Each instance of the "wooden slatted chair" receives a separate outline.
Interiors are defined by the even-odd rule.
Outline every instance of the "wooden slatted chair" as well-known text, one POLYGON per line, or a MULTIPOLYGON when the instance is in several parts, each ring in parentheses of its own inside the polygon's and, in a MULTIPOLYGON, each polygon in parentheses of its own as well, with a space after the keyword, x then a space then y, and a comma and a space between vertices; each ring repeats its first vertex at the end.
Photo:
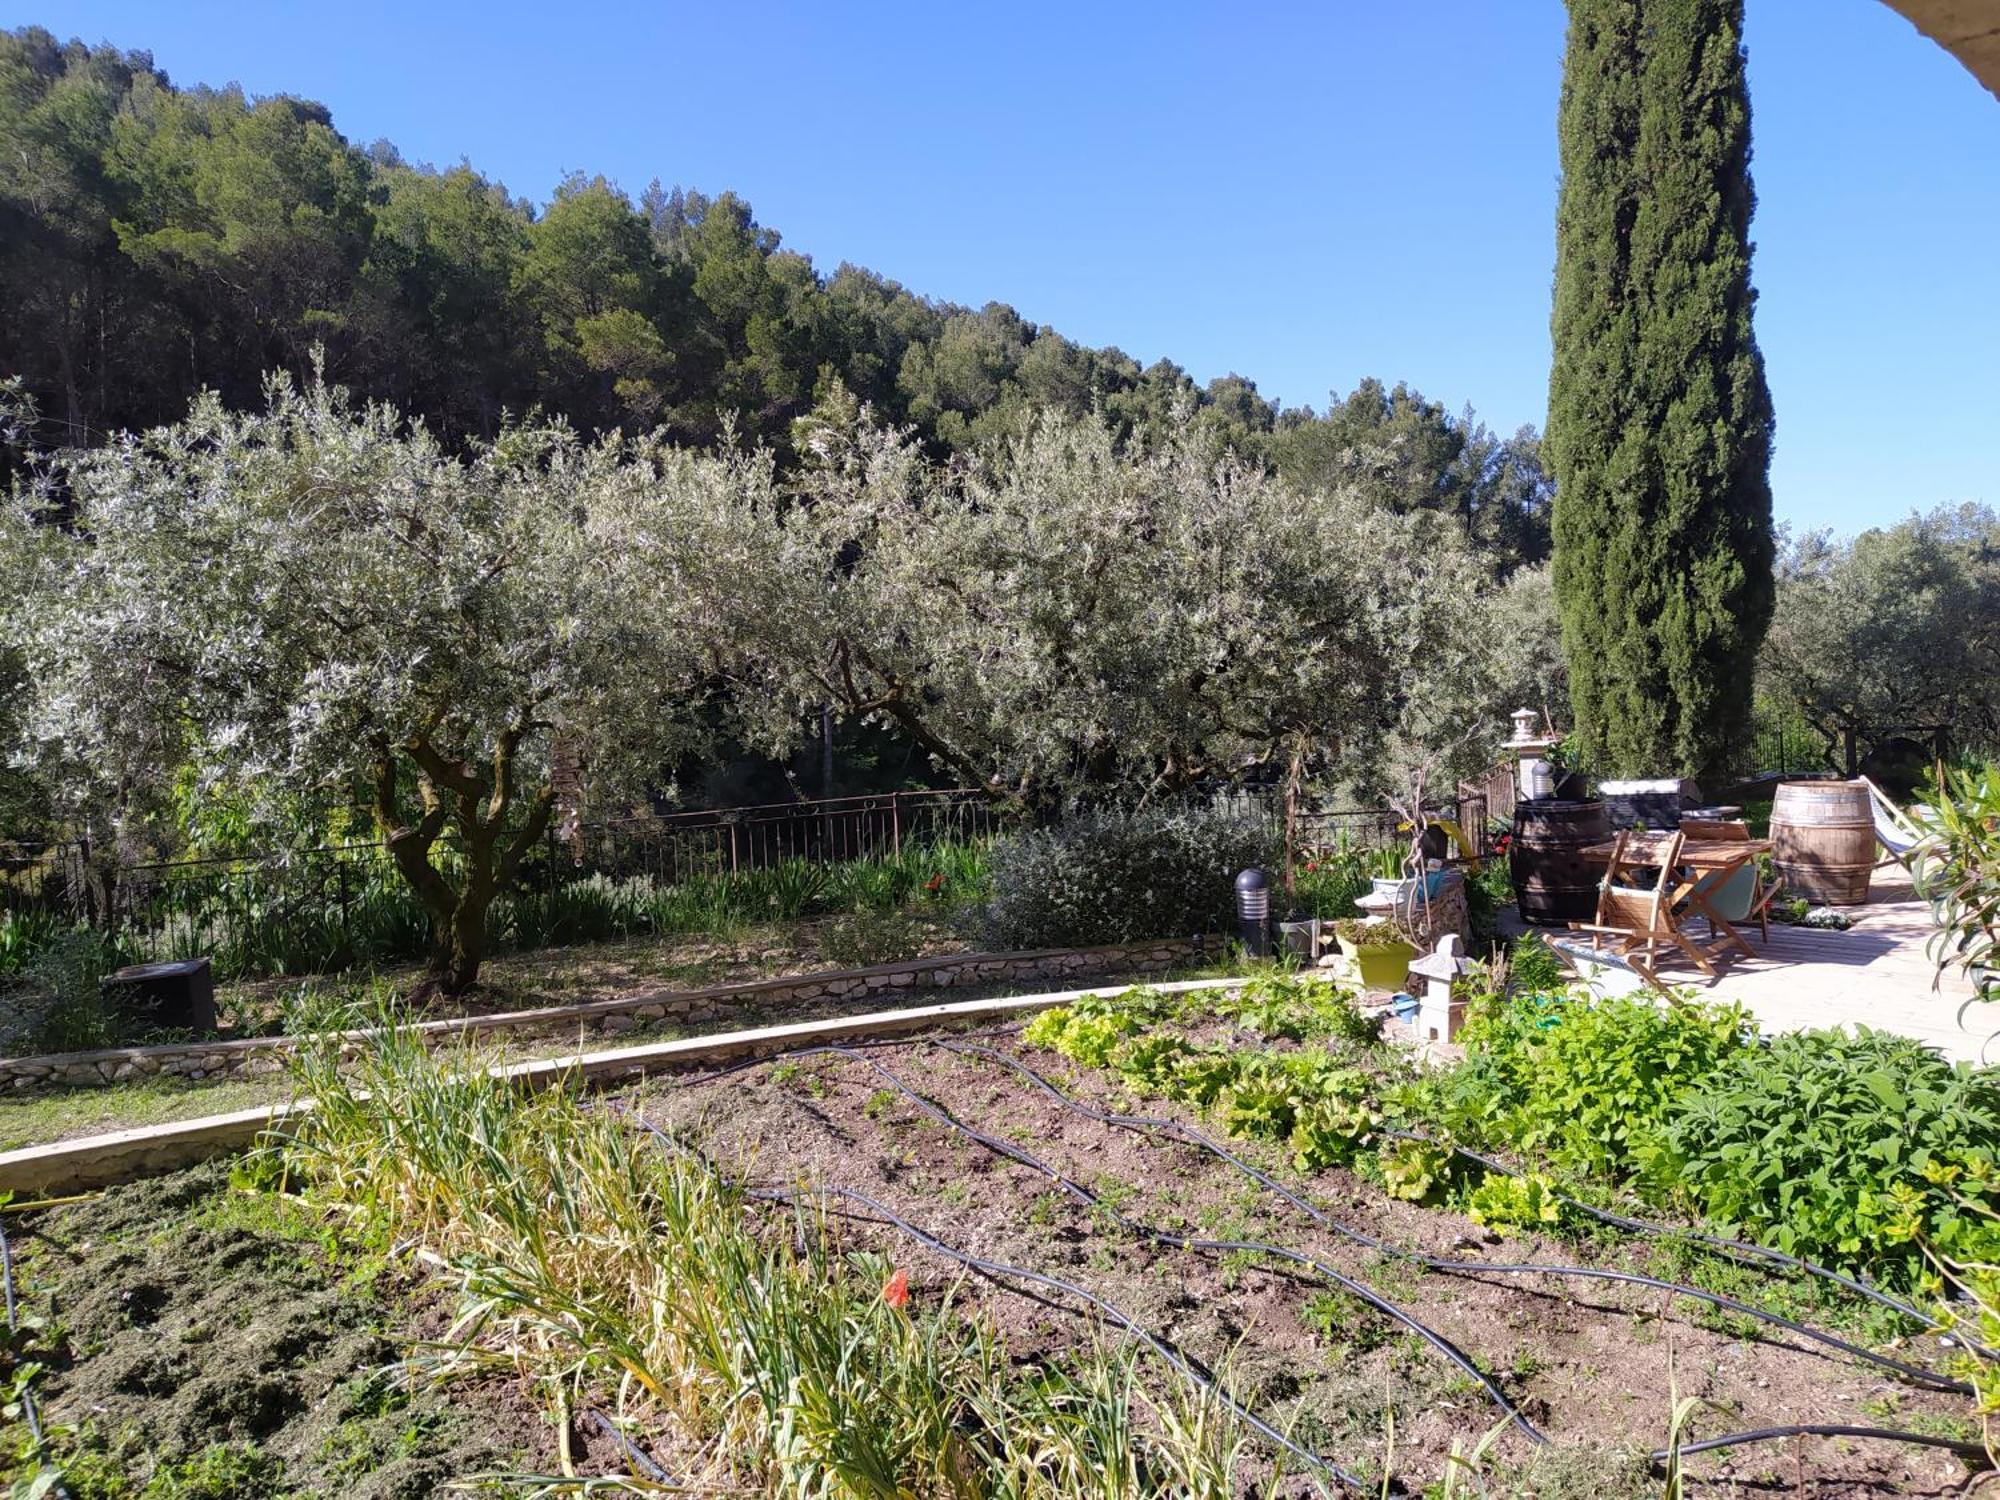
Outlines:
MULTIPOLYGON (((1769 939, 1769 909, 1777 888, 1765 886, 1755 860, 1733 871, 1708 873, 1698 879, 1693 889, 1720 918, 1733 925, 1756 922, 1766 943, 1769 939)), ((1684 821, 1681 830, 1687 842, 1749 842, 1751 830, 1745 821, 1684 821)), ((1700 913, 1708 922, 1710 938, 1714 938, 1718 931, 1704 909, 1700 913)))
POLYGON ((1672 908, 1677 884, 1676 870, 1685 833, 1673 832, 1658 855, 1647 853, 1647 862, 1659 861, 1652 888, 1619 883, 1631 868, 1625 856, 1630 833, 1620 833, 1600 889, 1595 923, 1569 923, 1571 932, 1590 934, 1591 942, 1581 955, 1570 949, 1570 956, 1613 962, 1632 971, 1654 989, 1671 997, 1671 989, 1659 978, 1655 968, 1662 945, 1683 955, 1711 980, 1718 975, 1709 947, 1697 945, 1677 926, 1672 908))

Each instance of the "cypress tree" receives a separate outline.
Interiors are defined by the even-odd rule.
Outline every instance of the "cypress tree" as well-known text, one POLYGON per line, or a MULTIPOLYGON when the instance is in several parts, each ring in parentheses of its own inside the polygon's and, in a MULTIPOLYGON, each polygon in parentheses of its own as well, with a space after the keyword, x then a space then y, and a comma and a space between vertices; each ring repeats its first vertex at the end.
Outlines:
POLYGON ((1577 730, 1599 769, 1614 775, 1716 775, 1748 743, 1754 659, 1773 610, 1773 543, 1768 469, 1773 413, 1752 326, 1750 120, 1741 44, 1742 0, 1572 0, 1559 122, 1562 173, 1552 329, 1554 350, 1546 444, 1557 485, 1553 516, 1554 573, 1577 730))

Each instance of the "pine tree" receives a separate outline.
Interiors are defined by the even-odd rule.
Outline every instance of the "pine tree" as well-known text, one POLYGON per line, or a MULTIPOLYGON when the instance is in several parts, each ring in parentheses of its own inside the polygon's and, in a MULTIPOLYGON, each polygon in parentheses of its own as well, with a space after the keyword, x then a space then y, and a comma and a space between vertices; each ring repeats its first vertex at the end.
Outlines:
POLYGON ((1773 543, 1768 471, 1773 411, 1752 329, 1750 123, 1741 44, 1742 0, 1572 0, 1559 124, 1562 175, 1552 329, 1554 350, 1546 447, 1556 479, 1554 567, 1576 726, 1599 768, 1609 773, 1715 775, 1748 741, 1754 658, 1771 616, 1773 543))

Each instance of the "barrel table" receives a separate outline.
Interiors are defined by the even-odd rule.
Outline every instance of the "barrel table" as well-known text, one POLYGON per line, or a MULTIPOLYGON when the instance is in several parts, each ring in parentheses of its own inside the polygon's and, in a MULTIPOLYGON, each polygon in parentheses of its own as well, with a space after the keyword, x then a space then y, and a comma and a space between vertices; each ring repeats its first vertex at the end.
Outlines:
POLYGON ((1871 875, 1876 861, 1875 833, 1869 789, 1864 781, 1785 783, 1776 789, 1770 823, 1774 865, 1779 883, 1790 893, 1819 905, 1858 905, 1868 901, 1871 875))
POLYGON ((1522 920, 1532 925, 1552 927, 1595 920, 1601 867, 1583 852, 1611 835, 1605 804, 1599 800, 1577 801, 1542 799, 1517 803, 1509 855, 1510 874, 1522 920))

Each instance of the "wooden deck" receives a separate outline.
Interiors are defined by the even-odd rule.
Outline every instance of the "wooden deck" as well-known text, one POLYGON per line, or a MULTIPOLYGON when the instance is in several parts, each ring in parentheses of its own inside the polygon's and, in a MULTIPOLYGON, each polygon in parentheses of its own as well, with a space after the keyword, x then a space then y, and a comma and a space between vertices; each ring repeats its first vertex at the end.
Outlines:
MULTIPOLYGON (((2000 1004, 1974 1001, 1971 984, 1960 972, 1937 977, 1925 946, 1935 931, 1926 905, 1916 898, 1900 869, 1877 870, 1869 904, 1841 909, 1854 925, 1846 932, 1773 925, 1768 945, 1750 928, 1746 933, 1758 956, 1734 958, 1712 982, 1684 961, 1660 962, 1661 979, 1676 986, 1688 985, 1699 997, 1737 1002, 1749 1009, 1766 1032, 1857 1023, 1918 1038, 1953 1058, 2000 1064, 2000 1004)), ((1609 969, 1603 973, 1604 987, 1621 991, 1637 986, 1632 977, 1609 969)))

